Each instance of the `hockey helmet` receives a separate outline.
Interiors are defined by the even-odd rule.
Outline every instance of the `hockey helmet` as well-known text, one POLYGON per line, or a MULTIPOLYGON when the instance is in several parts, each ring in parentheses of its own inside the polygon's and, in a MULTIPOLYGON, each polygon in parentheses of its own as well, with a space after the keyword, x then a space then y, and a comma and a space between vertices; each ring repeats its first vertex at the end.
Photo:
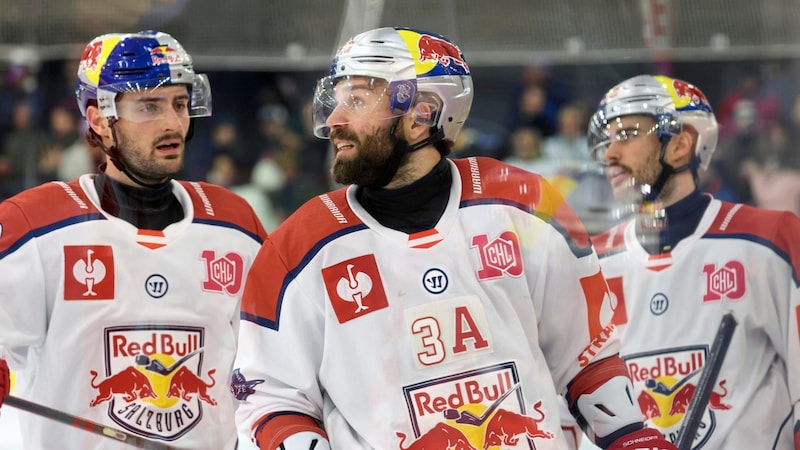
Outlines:
POLYGON ((361 114, 370 112, 379 99, 388 96, 392 117, 398 117, 414 111, 417 104, 426 103, 431 106, 429 115, 415 114, 415 120, 440 130, 445 140, 454 141, 462 128, 472 105, 473 93, 472 80, 468 66, 459 48, 443 36, 409 28, 387 27, 364 32, 352 38, 338 50, 332 64, 330 75, 319 80, 314 94, 312 115, 315 136, 328 139, 330 130, 326 122, 335 108, 344 107, 361 114), (370 78, 371 95, 377 96, 367 107, 349 93, 349 87, 352 77, 366 77, 370 78))
POLYGON ((590 120, 588 133, 589 151, 594 160, 602 163, 612 138, 621 139, 627 136, 615 133, 615 118, 631 115, 649 115, 655 119, 655 128, 651 132, 656 132, 659 139, 663 142, 680 133, 684 124, 692 126, 697 132, 697 139, 695 145, 695 155, 701 168, 707 169, 718 140, 718 125, 709 102, 699 88, 684 81, 664 76, 640 75, 624 81, 610 89, 601 101, 599 107, 590 120))
POLYGON ((167 33, 152 31, 143 31, 138 33, 124 34, 107 34, 97 37, 88 44, 83 52, 79 63, 75 93, 81 113, 85 118, 87 105, 90 100, 95 100, 104 117, 119 118, 115 101, 117 93, 143 91, 167 85, 186 84, 190 89, 189 117, 205 117, 211 115, 211 93, 207 75, 195 73, 192 64, 192 59, 177 40, 167 33))

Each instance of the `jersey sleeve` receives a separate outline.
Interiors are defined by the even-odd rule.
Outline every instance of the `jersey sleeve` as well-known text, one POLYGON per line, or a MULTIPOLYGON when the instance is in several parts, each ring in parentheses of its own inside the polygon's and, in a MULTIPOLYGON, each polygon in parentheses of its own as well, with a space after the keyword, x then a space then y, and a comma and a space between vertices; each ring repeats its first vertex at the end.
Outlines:
POLYGON ((297 269, 288 267, 271 240, 267 238, 249 273, 243 296, 238 352, 234 376, 233 389, 240 402, 237 415, 240 431, 254 437, 277 436, 284 435, 287 428, 298 427, 305 429, 308 419, 321 420, 323 397, 316 375, 319 371, 323 347, 324 313, 320 300, 308 296, 297 280, 297 269), (272 358, 267 355, 285 355, 272 358), (286 419, 287 413, 295 418, 286 419))
POLYGON ((784 340, 785 346, 779 343, 775 346, 784 352, 783 357, 786 362, 788 371, 787 376, 791 401, 794 406, 793 419, 789 422, 793 424, 795 448, 800 448, 800 219, 790 213, 784 213, 775 228, 777 235, 775 241, 777 248, 784 249, 786 254, 781 256, 788 263, 783 267, 776 267, 771 273, 776 276, 774 285, 776 306, 779 317, 784 318, 781 327, 783 335, 776 338, 784 340))
POLYGON ((563 394, 567 386, 578 373, 594 362, 616 355, 619 350, 618 338, 610 321, 611 315, 610 294, 595 251, 585 229, 575 213, 559 193, 546 181, 542 180, 543 200, 539 205, 537 214, 550 222, 549 233, 545 241, 546 250, 540 256, 539 267, 533 267, 539 274, 530 277, 539 285, 531 287, 540 317, 539 329, 540 345, 547 360, 557 388, 563 394))
POLYGON ((0 359, 6 359, 13 370, 20 370, 25 367, 28 349, 44 343, 46 331, 47 304, 45 300, 45 278, 35 234, 26 215, 13 201, 8 200, 0 203, 0 274, 0 323, 0 359))

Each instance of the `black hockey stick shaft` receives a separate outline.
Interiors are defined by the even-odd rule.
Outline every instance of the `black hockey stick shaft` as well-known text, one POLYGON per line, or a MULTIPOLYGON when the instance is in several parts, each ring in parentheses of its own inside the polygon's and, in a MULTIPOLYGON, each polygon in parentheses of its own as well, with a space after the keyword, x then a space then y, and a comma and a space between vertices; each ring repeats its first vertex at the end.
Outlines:
POLYGON ((158 442, 131 435, 120 430, 105 426, 89 420, 75 416, 14 396, 6 396, 2 404, 7 405, 44 417, 103 436, 140 448, 154 450, 175 450, 175 447, 158 442))
POLYGON ((675 444, 678 450, 690 450, 692 444, 711 395, 715 387, 717 378, 722 366, 735 329, 738 323, 733 313, 729 312, 722 316, 708 359, 702 370, 698 384, 687 410, 684 416, 677 440, 675 444))

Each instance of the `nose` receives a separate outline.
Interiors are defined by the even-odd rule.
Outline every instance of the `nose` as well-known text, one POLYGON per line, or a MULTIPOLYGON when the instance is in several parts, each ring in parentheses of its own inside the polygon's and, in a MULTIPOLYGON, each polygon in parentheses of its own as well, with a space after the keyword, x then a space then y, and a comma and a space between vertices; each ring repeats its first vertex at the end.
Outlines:
POLYGON ((344 110, 344 107, 340 105, 337 105, 330 114, 327 118, 325 122, 330 129, 341 128, 348 123, 347 117, 344 110))
POLYGON ((618 162, 621 155, 621 143, 613 139, 612 139, 607 146, 605 151, 603 157, 606 163, 618 162))
POLYGON ((166 108, 162 120, 163 126, 165 130, 175 130, 180 129, 183 125, 185 120, 188 120, 188 114, 184 111, 178 110, 174 108, 166 108))

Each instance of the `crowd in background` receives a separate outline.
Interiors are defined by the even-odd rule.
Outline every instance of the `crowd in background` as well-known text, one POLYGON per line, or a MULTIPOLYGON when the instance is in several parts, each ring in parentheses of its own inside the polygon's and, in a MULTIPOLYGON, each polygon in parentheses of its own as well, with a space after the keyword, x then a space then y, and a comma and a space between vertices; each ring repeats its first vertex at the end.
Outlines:
MULTIPOLYGON (((213 117, 197 121, 182 179, 203 180, 226 186, 248 200, 260 215, 266 229, 270 231, 303 202, 334 187, 328 175, 329 142, 315 138, 310 129, 312 84, 288 75, 260 78, 250 75, 250 86, 236 86, 225 76, 211 77, 215 100, 213 117)), ((586 138, 587 122, 603 92, 595 92, 590 99, 557 78, 549 68, 533 65, 522 70, 516 80, 505 87, 506 92, 476 92, 476 105, 455 147, 453 157, 484 155, 505 160, 549 178, 565 195, 593 232, 608 226, 614 201, 600 169, 589 157, 586 138), (491 95, 508 99, 505 116, 480 113, 480 97, 491 95)), ((800 213, 800 148, 800 99, 788 73, 766 81, 756 69, 736 75, 735 83, 716 98, 710 98, 720 125, 720 140, 711 168, 701 174, 702 189, 723 200, 800 213)), ((51 180, 69 181, 84 173, 95 171, 102 160, 101 149, 89 146, 84 138, 86 124, 79 115, 72 92, 74 61, 66 61, 38 71, 24 65, 5 67, 0 72, 0 200, 29 187, 51 180)))

